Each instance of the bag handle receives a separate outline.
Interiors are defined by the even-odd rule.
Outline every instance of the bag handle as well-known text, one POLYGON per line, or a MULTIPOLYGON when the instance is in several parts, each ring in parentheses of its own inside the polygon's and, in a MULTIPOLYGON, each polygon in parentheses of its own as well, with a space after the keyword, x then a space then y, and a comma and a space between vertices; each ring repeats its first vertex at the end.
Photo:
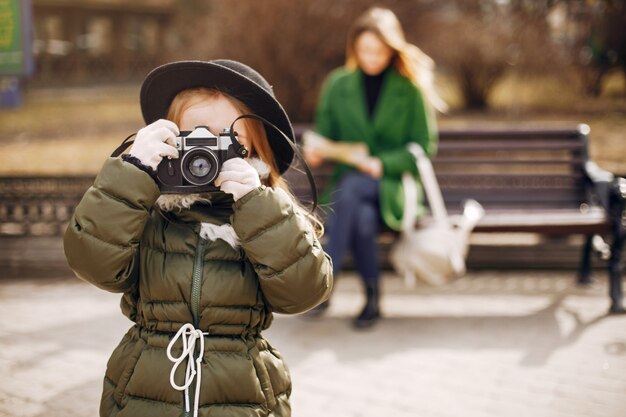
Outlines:
MULTIPOLYGON (((433 217, 436 223, 448 227, 450 226, 447 210, 443 198, 439 185, 436 178, 432 164, 430 160, 426 155, 421 146, 415 143, 411 143, 406 146, 408 150, 415 158, 418 172, 428 200, 433 217)), ((405 207, 408 201, 415 207, 410 209, 414 215, 408 219, 414 219, 416 212, 416 204, 417 196, 416 185, 413 183, 413 191, 409 189, 409 193, 413 193, 413 197, 409 200, 410 196, 405 195, 405 207)), ((405 175, 410 177, 414 181, 411 175, 407 173, 403 176, 403 185, 407 185, 404 179, 405 175)), ((403 227, 405 222, 403 217, 403 227)))
POLYGON ((404 172, 402 175, 402 182, 404 198, 404 208, 401 226, 402 233, 409 234, 415 227, 415 220, 417 213, 417 184, 411 172, 404 172))

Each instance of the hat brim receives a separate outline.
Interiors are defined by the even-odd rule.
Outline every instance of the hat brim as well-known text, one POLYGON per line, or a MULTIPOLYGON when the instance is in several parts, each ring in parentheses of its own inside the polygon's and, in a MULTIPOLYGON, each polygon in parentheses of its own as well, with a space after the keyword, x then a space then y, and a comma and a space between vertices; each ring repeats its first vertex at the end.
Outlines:
MULTIPOLYGON (((295 137, 291 123, 286 113, 280 104, 268 91, 252 80, 231 69, 213 62, 197 61, 182 61, 163 65, 155 69, 148 74, 142 85, 140 95, 140 102, 142 113, 145 123, 149 124, 159 119, 166 117, 171 103, 175 96, 180 92, 186 89, 200 87, 213 88, 235 97, 247 105, 253 113, 266 119, 277 127, 295 144, 295 137)), ((284 173, 289 167, 293 159, 294 153, 290 145, 285 142, 285 138, 269 126, 265 126, 266 134, 280 173, 284 173)))

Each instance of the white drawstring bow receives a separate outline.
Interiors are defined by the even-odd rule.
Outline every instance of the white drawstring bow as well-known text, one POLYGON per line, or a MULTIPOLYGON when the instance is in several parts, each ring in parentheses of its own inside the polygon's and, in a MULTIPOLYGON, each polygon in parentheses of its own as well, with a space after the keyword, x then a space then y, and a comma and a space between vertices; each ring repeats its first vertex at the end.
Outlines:
POLYGON ((186 412, 190 412, 189 395, 189 387, 192 383, 197 373, 197 378, 195 390, 194 411, 193 417, 197 417, 198 413, 198 406, 201 382, 201 364, 204 353, 204 336, 210 333, 195 328, 192 324, 188 324, 183 325, 169 343, 167 350, 167 356, 170 361, 174 362, 170 375, 170 383, 173 388, 180 391, 185 391, 185 406, 186 412), (185 359, 188 359, 185 375, 185 380, 183 385, 177 385, 174 379, 176 370, 185 359), (180 357, 174 357, 171 352, 172 349, 181 336, 183 347, 180 357), (199 356, 194 358, 196 340, 200 340, 199 356))

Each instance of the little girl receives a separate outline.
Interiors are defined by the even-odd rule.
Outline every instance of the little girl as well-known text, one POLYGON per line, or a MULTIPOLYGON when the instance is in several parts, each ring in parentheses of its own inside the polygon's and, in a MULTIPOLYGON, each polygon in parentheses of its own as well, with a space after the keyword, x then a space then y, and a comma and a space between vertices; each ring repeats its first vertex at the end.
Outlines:
POLYGON ((293 139, 291 123, 266 80, 250 67, 230 60, 174 62, 157 68, 148 75, 141 88, 141 108, 147 126, 140 130, 129 153, 119 158, 109 158, 78 206, 63 239, 69 265, 79 277, 107 291, 122 293, 121 310, 134 323, 108 361, 99 416, 135 417, 186 416, 290 416, 291 381, 288 370, 279 353, 260 334, 272 323, 272 312, 295 314, 311 309, 326 299, 332 287, 332 264, 319 242, 306 212, 295 203, 280 176, 290 165, 294 152, 281 136, 250 117, 235 122, 239 142, 248 149, 248 159, 234 158, 225 161, 215 183, 219 191, 196 194, 160 195, 155 171, 163 157, 178 158, 178 152, 173 145, 176 135, 204 125, 216 136, 240 115, 251 113, 263 117, 293 139))

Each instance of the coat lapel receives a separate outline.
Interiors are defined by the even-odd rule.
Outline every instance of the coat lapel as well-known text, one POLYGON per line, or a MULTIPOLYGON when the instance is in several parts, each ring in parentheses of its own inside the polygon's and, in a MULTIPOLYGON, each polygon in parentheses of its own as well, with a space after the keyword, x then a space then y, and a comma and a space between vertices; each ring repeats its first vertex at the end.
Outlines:
POLYGON ((355 135, 354 140, 365 141, 370 143, 372 139, 371 130, 371 123, 367 115, 364 90, 363 85, 363 75, 361 71, 354 71, 349 77, 346 83, 346 96, 347 102, 344 107, 346 112, 350 112, 350 116, 347 120, 352 120, 353 124, 352 128, 355 135))
POLYGON ((383 82, 378 102, 375 110, 372 124, 375 131, 382 132, 393 120, 395 115, 402 111, 402 107, 406 106, 404 90, 401 85, 401 79, 395 70, 388 70, 383 82))
POLYGON ((339 107, 344 113, 343 120, 345 124, 341 139, 345 141, 358 141, 365 142, 370 146, 370 150, 375 154, 379 148, 386 146, 385 142, 398 119, 398 115, 404 114, 407 108, 407 89, 403 82, 404 78, 394 70, 388 70, 382 85, 378 103, 371 119, 368 115, 364 87, 363 72, 356 70, 347 77, 344 87, 343 101, 339 107))

